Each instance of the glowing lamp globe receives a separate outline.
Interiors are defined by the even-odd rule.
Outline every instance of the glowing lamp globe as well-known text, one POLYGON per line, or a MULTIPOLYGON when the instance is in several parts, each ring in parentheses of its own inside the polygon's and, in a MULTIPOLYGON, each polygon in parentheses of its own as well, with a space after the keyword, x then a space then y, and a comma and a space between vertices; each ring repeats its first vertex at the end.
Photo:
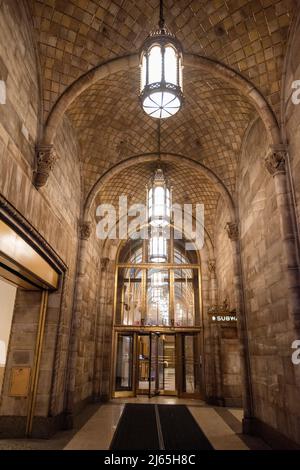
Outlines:
POLYGON ((163 24, 158 30, 150 34, 144 44, 140 56, 140 67, 141 73, 140 80, 140 99, 141 105, 145 113, 154 118, 161 119, 169 118, 177 113, 180 109, 183 103, 182 76, 183 62, 182 46, 175 36, 170 33, 163 24))

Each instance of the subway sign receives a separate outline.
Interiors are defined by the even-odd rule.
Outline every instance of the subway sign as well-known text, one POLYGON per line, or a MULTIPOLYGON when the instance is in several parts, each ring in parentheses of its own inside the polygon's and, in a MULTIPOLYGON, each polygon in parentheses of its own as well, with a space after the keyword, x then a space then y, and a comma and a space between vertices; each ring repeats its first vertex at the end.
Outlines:
POLYGON ((236 315, 212 315, 211 318, 212 322, 237 322, 237 318, 236 315))

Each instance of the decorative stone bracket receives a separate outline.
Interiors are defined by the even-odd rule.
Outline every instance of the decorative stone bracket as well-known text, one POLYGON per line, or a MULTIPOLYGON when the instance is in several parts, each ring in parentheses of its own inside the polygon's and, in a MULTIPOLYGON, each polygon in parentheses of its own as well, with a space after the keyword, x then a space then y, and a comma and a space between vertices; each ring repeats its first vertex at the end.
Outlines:
POLYGON ((286 146, 282 145, 277 145, 279 146, 272 146, 268 154, 266 155, 265 160, 265 166, 269 173, 273 176, 280 173, 284 174, 286 171, 286 167, 287 151, 286 146))
POLYGON ((211 259, 209 260, 208 261, 208 269, 209 271, 212 275, 215 274, 216 268, 216 261, 212 259, 211 259))
POLYGON ((239 231, 238 226, 236 223, 232 222, 228 222, 225 227, 229 238, 230 240, 234 241, 238 240, 239 235, 239 231))
POLYGON ((91 222, 82 222, 79 227, 80 239, 83 240, 88 240, 91 234, 91 222))
POLYGON ((36 188, 40 188, 44 186, 47 182, 49 176, 57 159, 57 155, 53 146, 54 145, 41 145, 37 147, 37 168, 35 172, 34 185, 35 183, 36 188))
POLYGON ((106 271, 110 261, 110 259, 106 257, 104 258, 102 258, 101 261, 101 271, 104 272, 106 271))

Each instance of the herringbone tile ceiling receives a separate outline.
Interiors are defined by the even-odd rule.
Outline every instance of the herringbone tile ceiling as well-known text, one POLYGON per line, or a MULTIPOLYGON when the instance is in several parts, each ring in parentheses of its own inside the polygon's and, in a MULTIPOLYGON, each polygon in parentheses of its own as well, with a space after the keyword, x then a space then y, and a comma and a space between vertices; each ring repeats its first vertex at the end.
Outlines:
MULTIPOLYGON (((275 113, 279 113, 282 66, 288 32, 296 4, 295 0, 164 0, 167 25, 182 43, 185 52, 197 54, 219 60, 233 68, 255 84, 271 105, 275 113)), ((70 84, 84 73, 102 62, 115 57, 138 51, 149 32, 157 25, 159 0, 30 0, 42 67, 45 118, 57 99, 70 84)), ((184 73, 185 106, 177 115, 162 124, 162 150, 184 154, 207 165, 221 178, 230 191, 234 193, 237 163, 245 130, 256 115, 254 108, 238 91, 216 78, 190 69, 184 73)), ((67 114, 76 131, 81 145, 84 188, 85 194, 104 171, 130 155, 157 150, 156 122, 143 114, 137 100, 139 72, 132 70, 114 74, 89 88, 70 107, 67 114)), ((211 211, 215 207, 216 193, 206 178, 202 179, 201 184, 206 186, 199 197, 204 198, 211 211)), ((111 188, 111 198, 116 197, 112 184, 104 194, 107 200, 111 188)), ((174 173, 181 188, 180 170, 174 173)))

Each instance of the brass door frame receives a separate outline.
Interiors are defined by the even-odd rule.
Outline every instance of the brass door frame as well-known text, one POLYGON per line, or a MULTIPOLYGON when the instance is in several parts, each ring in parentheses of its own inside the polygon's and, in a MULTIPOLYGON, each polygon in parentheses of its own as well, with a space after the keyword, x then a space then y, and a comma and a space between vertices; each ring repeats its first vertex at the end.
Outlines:
MULTIPOLYGON (((176 336, 174 332, 169 333, 162 332, 158 332, 157 329, 155 331, 143 332, 137 332, 136 335, 137 340, 136 359, 137 364, 136 367, 136 395, 142 395, 155 396, 150 394, 151 370, 151 350, 152 344, 151 337, 151 333, 163 334, 167 334, 174 337, 175 341, 175 385, 177 382, 177 374, 176 351, 176 336), (138 388, 139 378, 140 362, 139 353, 138 338, 141 336, 147 336, 149 339, 149 372, 148 377, 149 385, 148 389, 143 390, 138 388)), ((170 396, 177 396, 178 394, 176 385, 174 386, 176 387, 174 391, 159 390, 159 385, 156 384, 157 395, 170 396)), ((156 362, 157 360, 156 369, 156 383, 158 379, 158 354, 156 354, 156 362)))
POLYGON ((40 369, 42 350, 44 337, 46 318, 47 309, 48 303, 48 291, 43 289, 41 299, 37 333, 35 350, 34 357, 34 362, 30 386, 30 390, 28 402, 28 410, 26 420, 26 436, 30 438, 32 431, 35 409, 40 369))
POLYGON ((117 331, 114 331, 113 336, 113 367, 111 368, 111 372, 110 384, 111 382, 110 390, 111 390, 110 394, 112 398, 131 397, 136 397, 136 362, 135 358, 137 354, 137 335, 133 332, 125 331, 121 332, 117 331), (133 357, 132 366, 132 390, 120 391, 115 391, 115 384, 117 361, 117 341, 120 334, 128 335, 132 334, 133 338, 133 350, 132 359, 133 357))
MULTIPOLYGON (((170 335, 174 335, 175 339, 175 391, 169 391, 159 390, 159 396, 175 396, 189 398, 203 399, 203 386, 200 359, 201 340, 202 332, 200 328, 181 329, 176 331, 164 328, 150 328, 146 330, 138 328, 134 329, 129 327, 125 328, 114 328, 113 339, 113 364, 111 376, 111 398, 128 397, 135 397, 138 395, 149 395, 149 390, 145 389, 145 391, 138 388, 140 362, 138 340, 139 336, 148 336, 151 349, 151 333, 170 335), (117 360, 117 339, 119 334, 133 335, 132 378, 132 391, 115 391, 115 383, 117 360), (183 374, 184 360, 183 342, 185 336, 193 336, 194 344, 194 358, 199 358, 196 362, 196 369, 195 373, 197 382, 200 389, 194 393, 183 392, 183 382, 184 378, 183 374)), ((150 350, 149 363, 149 388, 150 386, 151 362, 151 352, 150 350)), ((158 361, 158 354, 155 359, 158 361)))
POLYGON ((202 377, 200 365, 200 353, 201 331, 196 332, 198 333, 192 332, 186 333, 180 333, 177 335, 178 353, 177 359, 179 371, 178 376, 178 398, 186 398, 203 399, 203 394, 202 377), (185 359, 184 350, 184 338, 187 336, 193 336, 194 346, 194 357, 198 358, 198 361, 196 363, 196 384, 198 380, 199 390, 193 393, 186 392, 183 390, 184 372, 184 363, 185 359))
POLYGON ((135 333, 137 345, 136 354, 136 372, 137 370, 136 377, 136 386, 135 388, 136 392, 135 396, 138 395, 149 395, 149 387, 144 390, 143 389, 139 389, 138 384, 139 386, 139 375, 140 367, 139 348, 139 337, 142 336, 147 336, 149 339, 149 349, 148 370, 148 382, 150 379, 150 372, 151 374, 150 368, 150 364, 151 360, 150 356, 151 352, 150 350, 151 346, 151 342, 150 333, 141 333, 137 332, 135 333))

